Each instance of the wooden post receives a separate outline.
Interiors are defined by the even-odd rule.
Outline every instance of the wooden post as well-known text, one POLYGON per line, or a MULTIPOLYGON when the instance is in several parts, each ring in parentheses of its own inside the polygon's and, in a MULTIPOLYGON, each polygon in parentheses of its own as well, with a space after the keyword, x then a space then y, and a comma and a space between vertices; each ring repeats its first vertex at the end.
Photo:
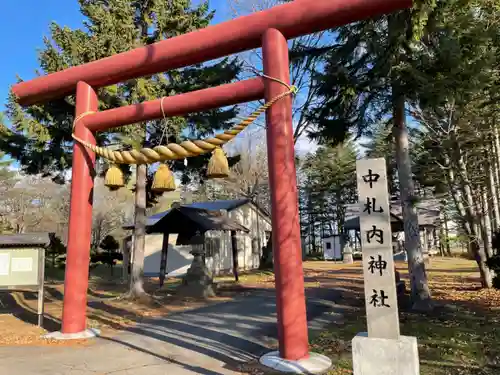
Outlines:
POLYGON ((39 255, 38 260, 39 261, 38 268, 38 276, 39 280, 38 285, 38 299, 37 308, 38 322, 38 326, 43 328, 44 318, 44 280, 45 258, 45 249, 41 248, 39 251, 39 255))
POLYGON ((204 232, 201 234, 202 240, 203 241, 201 245, 202 245, 202 252, 203 250, 202 256, 202 260, 204 265, 206 266, 206 239, 205 232, 204 232))
MULTIPOLYGON (((122 242, 122 252, 123 256, 122 267, 122 280, 126 282, 130 281, 129 280, 130 255, 129 241, 129 237, 125 237, 122 242)), ((131 238, 130 241, 131 243, 131 238)))
POLYGON ((237 244, 236 231, 231 231, 231 238, 232 250, 233 270, 233 274, 235 278, 235 281, 237 282, 239 281, 238 268, 239 268, 238 261, 238 251, 237 244))
POLYGON ((444 233, 443 223, 442 219, 442 215, 440 215, 440 219, 439 230, 439 248, 440 256, 445 256, 445 241, 446 241, 444 233))
POLYGON ((169 233, 165 232, 163 235, 162 250, 161 254, 160 271, 159 280, 160 278, 160 288, 163 287, 166 275, 167 269, 168 248, 169 246, 169 233))

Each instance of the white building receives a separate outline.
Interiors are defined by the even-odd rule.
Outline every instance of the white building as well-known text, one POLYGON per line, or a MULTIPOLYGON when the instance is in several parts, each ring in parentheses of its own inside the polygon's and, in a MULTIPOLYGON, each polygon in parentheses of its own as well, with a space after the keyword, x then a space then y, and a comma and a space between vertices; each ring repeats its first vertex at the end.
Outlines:
MULTIPOLYGON (((224 200, 205 202, 199 202, 183 205, 179 205, 166 211, 148 217, 145 253, 144 276, 158 276, 160 272, 160 267, 163 239, 163 234, 155 232, 169 231, 168 227, 164 227, 165 219, 175 208, 180 208, 186 217, 185 221, 171 224, 167 257, 167 276, 181 276, 186 272, 192 262, 191 245, 187 244, 198 227, 214 227, 214 222, 223 217, 229 219, 229 226, 227 230, 209 230, 205 232, 206 265, 215 274, 231 273, 233 264, 231 230, 235 229, 236 233, 238 256, 238 265, 240 271, 255 269, 259 267, 262 249, 266 245, 271 233, 271 220, 269 214, 246 198, 238 200, 224 200), (173 228, 176 224, 181 227, 173 228)), ((133 229, 133 225, 126 225, 124 229, 133 229)))
POLYGON ((333 235, 333 236, 322 238, 323 248, 324 260, 342 260, 343 256, 343 248, 342 239, 341 235, 333 235))

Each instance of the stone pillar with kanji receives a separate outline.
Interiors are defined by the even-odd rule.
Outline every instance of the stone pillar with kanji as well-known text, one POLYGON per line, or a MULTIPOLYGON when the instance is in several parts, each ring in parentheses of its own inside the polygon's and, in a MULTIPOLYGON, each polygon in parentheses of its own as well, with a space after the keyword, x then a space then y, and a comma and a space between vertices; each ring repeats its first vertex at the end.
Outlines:
POLYGON ((385 158, 358 160, 356 166, 359 207, 360 231, 362 251, 362 261, 364 281, 364 294, 367 322, 367 332, 359 333, 352 341, 354 375, 380 375, 384 374, 405 375, 419 375, 419 364, 417 342, 416 337, 401 336, 400 331, 395 269, 394 262, 386 165, 385 158))

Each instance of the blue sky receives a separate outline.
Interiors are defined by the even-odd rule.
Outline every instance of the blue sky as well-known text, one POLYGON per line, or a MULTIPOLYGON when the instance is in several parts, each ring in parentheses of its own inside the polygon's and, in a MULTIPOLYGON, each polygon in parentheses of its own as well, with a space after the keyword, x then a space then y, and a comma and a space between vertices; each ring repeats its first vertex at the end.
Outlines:
POLYGON ((83 18, 78 9, 78 4, 76 0, 4 0, 0 6, 2 18, 0 25, 0 35, 3 35, 1 43, 2 54, 0 76, 0 95, 3 105, 5 103, 10 87, 16 80, 16 74, 26 80, 35 76, 35 69, 38 68, 37 49, 43 47, 43 37, 49 35, 49 25, 52 20, 70 27, 77 27, 81 25, 83 18))
MULTIPOLYGON (((82 27, 83 16, 79 13, 79 5, 77 0, 2 0, 0 6, 1 21, 0 28, 2 56, 0 66, 0 96, 3 108, 6 101, 10 87, 16 80, 16 74, 25 80, 35 77, 35 71, 39 66, 37 58, 37 49, 43 48, 43 37, 49 35, 49 24, 54 21, 61 25, 73 28, 82 27)), ((210 0, 210 6, 215 9, 227 9, 226 0, 210 0)), ((226 12, 218 10, 214 23, 219 23, 229 16, 226 12)), ((196 0, 192 3, 199 3, 196 0)))

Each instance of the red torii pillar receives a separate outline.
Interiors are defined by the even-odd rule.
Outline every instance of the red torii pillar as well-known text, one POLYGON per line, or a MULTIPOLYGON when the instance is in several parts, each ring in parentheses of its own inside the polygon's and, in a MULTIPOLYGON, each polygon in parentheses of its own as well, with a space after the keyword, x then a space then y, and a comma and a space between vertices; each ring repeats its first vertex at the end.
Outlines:
MULTIPOLYGON (((295 162, 295 156, 292 120, 292 99, 289 95, 273 105, 266 113, 268 161, 272 214, 272 241, 274 252, 274 262, 279 344, 280 353, 283 358, 295 360, 308 357, 308 335, 304 289, 301 242, 295 162)), ((265 75, 276 78, 288 84, 290 80, 288 47, 286 38, 277 29, 269 29, 264 33, 262 48, 265 75)), ((270 100, 286 90, 282 83, 266 80, 265 101, 270 100)))
MULTIPOLYGON (((70 212, 65 276, 62 327, 62 333, 78 333, 86 330, 86 314, 89 264, 90 258, 90 246, 92 226, 92 215, 93 193, 95 170, 95 154, 76 141, 73 147, 72 175, 70 205, 70 212)), ((97 111, 98 105, 97 96, 93 88, 84 82, 78 82, 76 89, 76 99, 75 118, 91 111, 97 111)), ((74 129, 75 135, 88 142, 95 144, 94 134, 79 120, 74 129)))
MULTIPOLYGON (((374 16, 391 12, 411 6, 411 0, 297 0, 270 9, 96 61, 13 85, 13 91, 21 105, 31 105, 78 92, 75 118, 84 113, 97 111, 97 100, 94 90, 126 80, 207 61, 262 46, 264 53, 264 69, 266 74, 288 82, 289 78, 286 40, 374 16)), ((280 356, 291 361, 308 357, 308 341, 303 279, 292 130, 291 99, 286 97, 269 109, 267 114, 268 128, 267 133, 273 221, 273 244, 275 264, 280 356)), ((62 333, 77 334, 85 330, 92 207, 93 179, 95 154, 75 144, 72 171, 71 205, 66 273, 62 333)), ((166 114, 173 116, 264 98, 268 99, 286 89, 279 83, 258 78, 237 83, 167 98, 163 102, 166 114)), ((123 125, 162 117, 158 100, 90 114, 77 122, 75 130, 78 136, 91 142, 95 142, 93 133, 123 125)))

